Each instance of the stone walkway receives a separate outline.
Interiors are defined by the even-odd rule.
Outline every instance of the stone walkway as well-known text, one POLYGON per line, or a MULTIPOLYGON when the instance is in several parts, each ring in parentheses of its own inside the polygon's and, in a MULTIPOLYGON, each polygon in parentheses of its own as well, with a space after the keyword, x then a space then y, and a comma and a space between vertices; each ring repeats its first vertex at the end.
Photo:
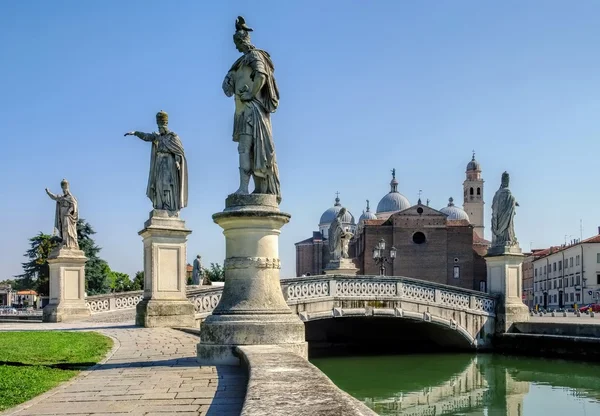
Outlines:
POLYGON ((0 324, 0 330, 61 330, 94 331, 113 337, 114 347, 107 360, 58 387, 15 408, 5 411, 2 415, 146 415, 163 415, 171 414, 182 415, 231 416, 240 414, 246 390, 247 378, 242 368, 229 366, 199 367, 196 361, 196 351, 197 337, 177 330, 158 328, 140 328, 132 325, 82 324, 65 325, 57 324, 0 324))

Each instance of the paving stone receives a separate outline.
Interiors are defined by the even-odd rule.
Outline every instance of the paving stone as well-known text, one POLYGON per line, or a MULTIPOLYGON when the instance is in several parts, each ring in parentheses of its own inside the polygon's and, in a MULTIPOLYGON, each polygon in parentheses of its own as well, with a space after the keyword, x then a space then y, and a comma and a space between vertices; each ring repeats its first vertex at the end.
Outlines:
POLYGON ((177 330, 164 328, 139 328, 128 324, 88 323, 82 324, 2 324, 0 330, 92 330, 109 336, 117 340, 112 356, 106 362, 45 394, 42 398, 38 398, 1 414, 22 416, 33 415, 108 416, 190 415, 217 415, 222 416, 239 415, 243 404, 248 379, 243 369, 229 366, 209 367, 199 367, 196 362, 196 351, 197 337, 177 330))

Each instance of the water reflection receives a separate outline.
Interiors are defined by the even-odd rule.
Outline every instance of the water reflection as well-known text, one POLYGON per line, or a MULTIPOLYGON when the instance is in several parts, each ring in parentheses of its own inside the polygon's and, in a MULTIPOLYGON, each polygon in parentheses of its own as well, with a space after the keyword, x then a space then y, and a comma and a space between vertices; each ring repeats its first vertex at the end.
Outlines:
POLYGON ((485 415, 532 416, 542 414, 546 416, 563 415, 565 411, 600 415, 600 366, 563 361, 483 355, 441 355, 417 355, 313 359, 313 363, 323 371, 341 388, 361 400, 381 415, 419 416, 424 415, 485 415))

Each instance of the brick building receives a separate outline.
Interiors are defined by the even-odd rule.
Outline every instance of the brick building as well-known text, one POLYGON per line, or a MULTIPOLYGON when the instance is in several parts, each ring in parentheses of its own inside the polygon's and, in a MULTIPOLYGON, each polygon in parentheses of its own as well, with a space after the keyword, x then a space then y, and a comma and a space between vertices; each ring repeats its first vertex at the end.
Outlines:
MULTIPOLYGON (((376 213, 372 213, 368 203, 355 228, 355 234, 350 246, 350 254, 361 275, 377 275, 382 272, 387 275, 405 276, 482 291, 486 290, 486 267, 484 258, 490 243, 483 238, 483 214, 484 210, 483 185, 480 166, 473 156, 467 167, 464 189, 464 204, 473 215, 473 219, 462 209, 456 206, 451 197, 447 206, 437 210, 423 204, 420 199, 416 205, 411 205, 407 198, 398 191, 398 182, 393 169, 390 190, 379 202, 376 213), (375 262, 372 251, 383 238, 386 246, 385 255, 392 246, 396 249, 396 258, 383 264, 375 262)), ((321 231, 327 224, 328 219, 322 216, 319 226, 320 232, 313 232, 313 236, 296 244, 296 271, 298 276, 323 274, 329 258, 327 234, 321 231)))

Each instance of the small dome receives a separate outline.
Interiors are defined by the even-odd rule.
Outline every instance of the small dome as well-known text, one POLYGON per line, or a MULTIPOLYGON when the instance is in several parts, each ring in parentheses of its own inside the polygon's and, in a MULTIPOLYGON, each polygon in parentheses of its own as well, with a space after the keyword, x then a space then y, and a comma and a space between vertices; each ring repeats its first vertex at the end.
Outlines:
POLYGON ((439 211, 447 215, 447 219, 452 220, 465 220, 469 221, 468 214, 462 209, 454 205, 452 196, 451 198, 450 196, 448 205, 439 211))
POLYGON ((363 210, 363 212, 361 216, 360 215, 359 220, 358 222, 360 226, 366 220, 368 220, 377 219, 376 215, 370 211, 369 200, 367 200, 367 204, 366 211, 363 210))
POLYGON ((382 198, 378 204, 376 212, 377 214, 391 212, 396 212, 401 211, 410 207, 410 203, 405 196, 398 192, 398 182, 395 177, 395 169, 392 169, 392 175, 393 177, 390 183, 390 192, 382 198))
MULTIPOLYGON (((334 206, 326 210, 321 216, 319 224, 322 225, 327 225, 332 223, 336 219, 337 215, 342 208, 339 197, 336 197, 334 206)), ((342 219, 342 223, 346 223, 354 225, 355 224, 355 220, 352 214, 347 210, 342 219)))
POLYGON ((472 159, 468 164, 466 170, 469 171, 481 171, 481 167, 479 163, 475 159, 475 154, 473 151, 472 159))

